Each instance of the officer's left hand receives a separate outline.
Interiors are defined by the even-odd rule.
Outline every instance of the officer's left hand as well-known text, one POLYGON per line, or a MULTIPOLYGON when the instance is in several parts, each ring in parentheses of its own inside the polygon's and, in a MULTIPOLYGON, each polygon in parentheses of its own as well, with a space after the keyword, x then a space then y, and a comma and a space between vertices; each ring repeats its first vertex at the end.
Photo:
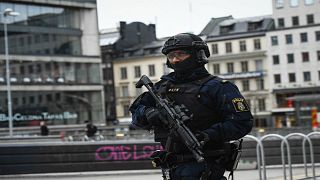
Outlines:
POLYGON ((165 113, 162 113, 160 109, 151 107, 152 108, 147 108, 145 111, 145 115, 147 120, 149 124, 156 126, 160 126, 165 124, 166 120, 166 118, 164 114, 165 113))
POLYGON ((195 136, 202 146, 203 146, 208 142, 210 141, 210 138, 208 134, 204 132, 200 131, 197 131, 195 134, 195 136))

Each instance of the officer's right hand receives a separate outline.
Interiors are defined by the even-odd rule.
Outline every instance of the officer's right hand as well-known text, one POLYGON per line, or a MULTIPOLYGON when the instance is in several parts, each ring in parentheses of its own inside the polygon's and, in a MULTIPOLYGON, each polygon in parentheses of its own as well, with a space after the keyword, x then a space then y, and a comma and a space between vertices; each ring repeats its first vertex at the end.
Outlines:
POLYGON ((195 136, 202 146, 203 146, 208 142, 210 141, 210 138, 208 134, 204 132, 200 131, 197 131, 195 134, 195 136))
POLYGON ((165 115, 162 115, 164 114, 160 112, 162 111, 157 108, 150 107, 152 108, 147 108, 144 113, 147 120, 149 124, 155 126, 159 126, 164 125, 167 120, 166 121, 165 115))

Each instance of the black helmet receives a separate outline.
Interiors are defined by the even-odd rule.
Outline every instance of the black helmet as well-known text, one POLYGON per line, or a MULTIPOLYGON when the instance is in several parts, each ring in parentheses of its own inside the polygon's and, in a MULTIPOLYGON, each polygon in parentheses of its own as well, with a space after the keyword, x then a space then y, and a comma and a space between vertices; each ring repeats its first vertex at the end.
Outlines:
MULTIPOLYGON (((179 50, 183 49, 190 50, 193 52, 193 59, 197 60, 198 65, 203 65, 207 63, 207 59, 210 55, 209 49, 207 45, 200 37, 190 33, 182 33, 171 37, 164 43, 164 45, 162 49, 162 53, 166 55, 170 52, 174 50, 179 50)), ((167 60, 167 64, 169 68, 173 68, 169 62, 167 60)))

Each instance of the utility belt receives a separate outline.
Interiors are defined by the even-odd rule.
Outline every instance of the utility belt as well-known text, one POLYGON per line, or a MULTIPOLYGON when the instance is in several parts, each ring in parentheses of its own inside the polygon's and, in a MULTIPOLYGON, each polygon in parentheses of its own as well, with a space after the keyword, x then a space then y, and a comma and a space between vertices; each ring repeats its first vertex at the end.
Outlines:
MULTIPOLYGON (((223 149, 213 150, 205 150, 204 152, 205 156, 204 156, 207 161, 208 161, 220 158, 220 157, 224 157, 225 162, 224 163, 227 171, 234 171, 237 167, 238 163, 240 159, 242 146, 242 139, 238 141, 225 143, 224 147, 223 149)), ((192 154, 190 153, 179 153, 179 154, 171 152, 163 151, 155 151, 150 157, 152 161, 153 166, 156 167, 160 167, 163 169, 171 169, 177 166, 177 165, 189 162, 196 161, 192 154)))
MULTIPOLYGON (((222 156, 226 155, 227 151, 223 149, 220 149, 218 150, 204 151, 204 155, 205 159, 213 159, 218 158, 222 156)), ((189 154, 176 154, 176 162, 179 163, 183 163, 192 161, 196 161, 193 155, 188 153, 189 154)))

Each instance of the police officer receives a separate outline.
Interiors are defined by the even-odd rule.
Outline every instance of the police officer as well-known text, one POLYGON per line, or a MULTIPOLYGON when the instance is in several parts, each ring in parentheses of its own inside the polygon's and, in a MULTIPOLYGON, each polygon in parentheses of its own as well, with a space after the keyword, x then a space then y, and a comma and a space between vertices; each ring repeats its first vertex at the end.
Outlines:
MULTIPOLYGON (((186 108, 185 112, 193 119, 185 124, 191 129, 199 141, 205 142, 203 149, 205 156, 205 162, 198 163, 192 158, 165 158, 173 160, 170 172, 170 178, 174 180, 197 180, 201 179, 220 180, 224 178, 224 174, 226 167, 226 156, 217 154, 210 152, 220 152, 214 150, 224 149, 226 142, 239 139, 243 137, 251 131, 253 123, 253 118, 246 102, 236 86, 232 83, 210 74, 204 67, 210 54, 207 44, 199 37, 193 34, 187 33, 181 33, 169 38, 165 43, 161 52, 167 57, 167 66, 175 71, 161 77, 160 81, 154 85, 154 91, 160 96, 181 105, 183 104, 186 108)), ((178 137, 171 137, 163 121, 166 117, 162 110, 157 108, 154 100, 147 91, 137 98, 130 108, 132 115, 132 127, 154 130, 156 142, 161 142, 162 146, 167 149, 166 144, 169 136, 171 140, 170 147, 170 155, 174 154, 177 157, 190 157, 190 152, 183 144, 178 137)))

